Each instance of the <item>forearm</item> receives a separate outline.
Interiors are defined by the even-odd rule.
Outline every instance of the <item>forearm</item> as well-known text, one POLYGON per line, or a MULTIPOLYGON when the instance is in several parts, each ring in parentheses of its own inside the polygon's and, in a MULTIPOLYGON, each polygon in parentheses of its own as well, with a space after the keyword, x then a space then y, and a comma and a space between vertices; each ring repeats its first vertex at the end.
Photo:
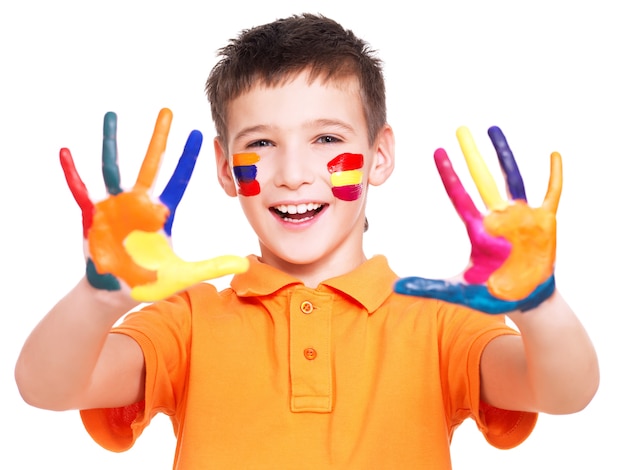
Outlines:
POLYGON ((524 352, 526 380, 536 406, 539 411, 556 414, 572 413, 583 409, 593 397, 597 389, 599 380, 599 371, 596 353, 588 334, 574 313, 557 291, 553 296, 534 309, 524 313, 514 313, 509 315, 521 333, 524 352))
POLYGON ((96 290, 83 278, 64 298, 60 300, 35 328, 26 341, 16 364, 15 376, 18 387, 25 401, 34 406, 57 410, 70 408, 79 401, 80 394, 85 392, 88 388, 111 327, 125 313, 133 307, 133 302, 125 296, 96 290))

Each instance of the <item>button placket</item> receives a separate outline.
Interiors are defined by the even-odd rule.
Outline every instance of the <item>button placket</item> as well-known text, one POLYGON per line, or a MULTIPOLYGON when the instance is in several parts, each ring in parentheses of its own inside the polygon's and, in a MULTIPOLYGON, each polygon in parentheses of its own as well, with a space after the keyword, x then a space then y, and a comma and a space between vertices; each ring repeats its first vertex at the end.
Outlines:
POLYGON ((311 290, 302 286, 293 290, 290 302, 290 366, 292 391, 291 408, 293 412, 332 412, 332 376, 330 354, 331 317, 332 305, 332 295, 311 290))

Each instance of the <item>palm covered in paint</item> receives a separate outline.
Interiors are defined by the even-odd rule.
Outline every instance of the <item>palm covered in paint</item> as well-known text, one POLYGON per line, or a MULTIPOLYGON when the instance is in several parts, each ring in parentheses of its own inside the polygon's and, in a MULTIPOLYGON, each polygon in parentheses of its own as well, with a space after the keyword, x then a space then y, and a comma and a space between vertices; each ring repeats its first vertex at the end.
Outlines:
POLYGON ((90 200, 87 189, 77 172, 70 151, 65 148, 60 151, 61 164, 69 187, 82 212, 87 266, 87 280, 96 288, 114 291, 120 290, 125 285, 129 287, 131 297, 139 301, 154 301, 168 296, 198 282, 247 269, 248 263, 246 259, 235 256, 225 256, 198 262, 185 262, 175 255, 169 243, 175 212, 192 174, 202 141, 202 134, 196 130, 190 134, 175 171, 157 201, 153 200, 150 193, 166 143, 172 118, 171 110, 163 109, 159 114, 150 144, 135 184, 130 190, 124 191, 120 185, 116 138, 117 116, 113 113, 106 113, 104 120, 102 163, 103 175, 108 195, 106 199, 95 204, 90 200))
POLYGON ((503 200, 477 149, 467 128, 459 128, 457 135, 474 181, 489 212, 485 215, 480 213, 458 178, 445 151, 439 148, 435 153, 435 161, 444 186, 457 212, 465 224, 472 246, 469 265, 459 277, 446 280, 436 280, 413 277, 401 279, 395 285, 396 292, 409 295, 435 298, 468 306, 487 313, 502 313, 533 308, 551 295, 555 287, 553 274, 556 251, 556 214, 562 186, 561 159, 558 153, 552 153, 550 180, 543 205, 532 209, 527 203, 523 181, 512 153, 504 136, 499 128, 493 126, 488 132, 495 148, 505 177, 510 200, 503 200))

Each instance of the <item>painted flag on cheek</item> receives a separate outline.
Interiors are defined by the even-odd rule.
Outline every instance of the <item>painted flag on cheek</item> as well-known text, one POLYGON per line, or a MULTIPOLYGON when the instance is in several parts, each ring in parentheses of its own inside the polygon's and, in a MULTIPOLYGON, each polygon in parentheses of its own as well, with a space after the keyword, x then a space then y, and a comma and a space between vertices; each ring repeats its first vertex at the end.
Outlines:
POLYGON ((254 196, 260 194, 260 185, 256 179, 257 173, 257 168, 255 164, 260 160, 260 156, 255 153, 241 153, 233 155, 233 170, 238 186, 238 193, 242 196, 254 196))
POLYGON ((362 186, 363 175, 362 171, 363 163, 363 155, 359 154, 345 153, 339 155, 328 163, 327 168, 331 175, 331 180, 333 195, 340 200, 349 201, 353 201, 359 199, 362 193, 362 186))

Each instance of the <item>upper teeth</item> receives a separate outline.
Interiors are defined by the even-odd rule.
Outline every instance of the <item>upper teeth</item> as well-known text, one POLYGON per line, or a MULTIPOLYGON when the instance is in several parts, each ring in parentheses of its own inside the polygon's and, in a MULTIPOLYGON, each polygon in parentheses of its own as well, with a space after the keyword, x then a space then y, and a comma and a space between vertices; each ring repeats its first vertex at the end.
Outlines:
POLYGON ((277 210, 283 213, 294 214, 301 214, 318 209, 322 204, 311 203, 306 204, 291 205, 282 205, 276 206, 277 210))

